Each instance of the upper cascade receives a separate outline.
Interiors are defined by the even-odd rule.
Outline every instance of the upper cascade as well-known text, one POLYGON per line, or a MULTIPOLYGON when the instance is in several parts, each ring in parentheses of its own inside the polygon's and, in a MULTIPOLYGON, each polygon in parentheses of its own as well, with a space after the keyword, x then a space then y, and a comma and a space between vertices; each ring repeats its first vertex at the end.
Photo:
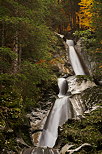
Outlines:
POLYGON ((67 45, 70 46, 74 46, 74 41, 72 40, 66 40, 67 45))
POLYGON ((75 52, 74 44, 73 40, 66 40, 66 43, 69 47, 69 56, 73 70, 74 70, 75 75, 85 75, 85 73, 82 65, 76 51, 75 52))

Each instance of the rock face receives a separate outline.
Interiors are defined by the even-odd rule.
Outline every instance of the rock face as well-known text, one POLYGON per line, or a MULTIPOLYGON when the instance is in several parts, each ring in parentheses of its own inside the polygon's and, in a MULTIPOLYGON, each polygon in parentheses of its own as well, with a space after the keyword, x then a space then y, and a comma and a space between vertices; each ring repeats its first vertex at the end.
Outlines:
POLYGON ((31 129, 30 128, 31 132, 31 135, 32 141, 34 145, 34 146, 38 146, 39 138, 39 137, 42 132, 46 119, 50 110, 48 110, 46 111, 47 108, 43 110, 38 108, 35 109, 37 110, 34 110, 29 114, 26 116, 30 119, 30 123, 31 129))
POLYGON ((58 150, 57 149, 53 149, 40 147, 35 147, 37 148, 30 148, 24 150, 24 152, 23 150, 21 154, 60 154, 58 150))
POLYGON ((90 81, 87 77, 87 80, 84 76, 82 80, 80 76, 79 75, 79 79, 77 76, 72 76, 70 77, 69 77, 66 79, 68 83, 68 88, 69 86, 68 90, 68 94, 69 93, 71 94, 69 98, 69 99, 71 102, 73 106, 75 113, 77 117, 80 116, 82 116, 84 113, 86 109, 87 111, 87 106, 85 102, 83 101, 82 96, 83 93, 86 89, 91 88, 96 86, 94 82, 90 81))
POLYGON ((70 92, 72 94, 76 94, 80 93, 86 89, 92 87, 96 86, 94 82, 90 81, 88 78, 84 78, 84 75, 82 80, 80 75, 79 78, 76 76, 72 76, 70 77, 69 77, 66 79, 68 83, 68 88, 69 86, 68 92, 70 92))
POLYGON ((85 46, 83 49, 82 45, 82 41, 80 38, 77 42, 77 45, 76 43, 75 48, 78 54, 81 55, 82 59, 87 67, 91 76, 93 73, 92 73, 95 66, 95 62, 91 60, 91 58, 89 54, 87 52, 85 48, 84 50, 85 46))
POLYGON ((50 61, 53 66, 53 68, 54 72, 55 72, 60 75, 65 74, 65 73, 70 74, 71 72, 71 66, 69 60, 67 51, 65 50, 65 46, 67 49, 67 47, 64 41, 62 41, 62 39, 58 37, 58 44, 57 42, 58 47, 54 53, 53 54, 53 59, 50 61))

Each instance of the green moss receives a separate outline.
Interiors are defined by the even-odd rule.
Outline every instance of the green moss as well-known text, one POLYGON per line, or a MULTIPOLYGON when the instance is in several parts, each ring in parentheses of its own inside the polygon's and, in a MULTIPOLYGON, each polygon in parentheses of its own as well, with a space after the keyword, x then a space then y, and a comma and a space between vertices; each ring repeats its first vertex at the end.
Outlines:
POLYGON ((83 80, 87 81, 91 80, 89 81, 93 81, 93 78, 91 76, 85 75, 77 75, 76 78, 77 78, 77 82, 82 82, 83 80))
POLYGON ((62 145, 62 146, 66 144, 66 143, 69 144, 74 144, 76 148, 77 147, 84 143, 90 143, 92 146, 92 148, 88 148, 88 149, 87 148, 83 149, 79 152, 77 153, 82 154, 88 153, 87 152, 87 149, 88 151, 89 153, 92 154, 92 153, 97 154, 102 150, 101 148, 102 146, 102 131, 101 133, 102 127, 102 109, 100 108, 96 110, 85 116, 85 119, 80 120, 82 121, 77 121, 73 120, 68 122, 68 123, 64 125, 63 129, 60 133, 58 141, 59 139, 59 141, 62 145))
POLYGON ((91 87, 87 89, 81 94, 82 98, 83 101, 85 105, 89 108, 93 107, 92 106, 92 105, 97 104, 97 105, 100 104, 102 104, 102 87, 100 86, 93 86, 95 87, 91 87))

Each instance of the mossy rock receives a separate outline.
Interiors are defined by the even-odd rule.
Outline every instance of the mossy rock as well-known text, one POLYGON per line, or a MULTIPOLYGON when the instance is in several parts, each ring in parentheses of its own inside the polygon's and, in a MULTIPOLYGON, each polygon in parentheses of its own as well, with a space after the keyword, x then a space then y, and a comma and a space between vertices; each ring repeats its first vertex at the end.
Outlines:
POLYGON ((102 87, 100 86, 93 86, 95 87, 91 87, 85 90, 81 95, 82 100, 87 107, 87 108, 91 108, 93 105, 98 104, 96 105, 101 104, 102 104, 102 87))
POLYGON ((99 108, 96 110, 84 116, 86 117, 80 121, 78 121, 72 120, 67 123, 63 126, 63 130, 61 131, 58 139, 62 146, 66 144, 74 144, 75 146, 74 148, 79 146, 84 143, 88 143, 91 144, 92 147, 91 148, 87 148, 83 149, 79 152, 76 153, 83 154, 89 153, 92 154, 97 154, 102 152, 102 131, 101 133, 102 127, 102 108, 99 108))

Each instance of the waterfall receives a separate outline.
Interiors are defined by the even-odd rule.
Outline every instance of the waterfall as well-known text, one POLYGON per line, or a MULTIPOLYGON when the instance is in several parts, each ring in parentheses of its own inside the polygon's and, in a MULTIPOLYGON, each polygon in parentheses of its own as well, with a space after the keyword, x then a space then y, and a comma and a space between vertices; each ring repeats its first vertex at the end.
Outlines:
MULTIPOLYGON (((82 107, 77 102, 73 105, 70 100, 68 95, 67 94, 68 88, 68 84, 66 79, 64 78, 58 78, 58 82, 59 92, 58 97, 60 98, 56 99, 56 100, 48 116, 44 126, 43 131, 39 139, 39 147, 46 147, 53 148, 55 144, 56 140, 58 136, 58 127, 64 124, 68 119, 72 119, 75 118, 80 115, 81 111, 82 111, 82 107)), ((85 75, 84 71, 78 56, 74 48, 74 44, 73 40, 66 40, 66 43, 69 47, 69 57, 74 71, 76 75, 85 75)), ((63 38, 63 35, 58 35, 62 38, 63 38)))
POLYGON ((69 56, 71 63, 73 69, 75 73, 75 75, 85 75, 85 73, 82 66, 78 56, 74 48, 74 44, 73 40, 66 40, 66 43, 69 47, 69 56))
POLYGON ((53 107, 48 116, 45 124, 44 127, 43 131, 40 137, 40 139, 39 146, 48 147, 52 148, 55 144, 56 140, 58 136, 58 126, 60 126, 64 124, 68 119, 72 119, 74 116, 72 115, 74 115, 72 106, 68 98, 69 98, 66 94, 68 89, 68 85, 67 81, 63 78, 58 78, 59 93, 58 96, 60 98, 56 99, 56 100, 53 107))
MULTIPOLYGON (((80 93, 80 91, 84 90, 86 85, 82 86, 83 85, 76 85, 75 84, 74 82, 72 83, 70 82, 71 80, 76 81, 72 76, 69 81, 67 78, 67 81, 64 77, 62 78, 58 78, 58 82, 59 92, 58 97, 56 100, 49 113, 46 121, 44 125, 42 133, 39 137, 39 140, 38 147, 37 147, 31 151, 33 152, 28 152, 29 150, 29 148, 27 152, 23 153, 24 154, 28 153, 33 154, 47 154, 45 153, 59 154, 59 151, 50 148, 53 148, 56 142, 58 135, 58 127, 63 125, 69 119, 76 119, 83 115, 83 114, 85 111, 85 106, 81 100, 79 101, 77 97, 78 96, 74 96, 74 100, 69 94, 71 91, 71 94, 75 94, 75 92, 76 90, 76 93, 80 93), (72 88, 74 84, 74 89, 72 88)), ((66 40, 65 38, 66 42, 66 43, 69 48, 69 56, 71 63, 73 69, 75 73, 75 75, 84 75, 86 74, 85 69, 83 69, 82 63, 79 58, 74 48, 74 44, 73 40, 66 40)), ((61 34, 56 33, 59 37, 64 38, 64 35, 59 35, 61 34)))
POLYGON ((56 140, 58 136, 58 126, 60 126, 64 124, 68 119, 72 119, 74 114, 73 113, 73 109, 71 104, 69 100, 68 101, 68 96, 64 96, 63 98, 59 99, 56 100, 52 110, 48 117, 43 130, 42 134, 40 139, 39 146, 48 147, 52 148, 55 144, 56 140))
POLYGON ((66 80, 64 79, 66 78, 58 78, 58 82, 59 92, 58 97, 60 98, 65 96, 67 92, 68 88, 68 84, 66 80))
POLYGON ((75 119, 80 115, 82 115, 82 107, 80 103, 75 102, 74 104, 70 101, 69 97, 71 97, 67 94, 68 88, 68 84, 66 79, 64 78, 58 78, 58 82, 59 92, 58 97, 60 98, 56 99, 56 100, 51 111, 50 111, 44 126, 43 131, 39 139, 39 146, 42 147, 46 147, 53 148, 55 144, 56 140, 58 136, 58 127, 63 125, 67 120, 68 122, 68 119, 75 119))

